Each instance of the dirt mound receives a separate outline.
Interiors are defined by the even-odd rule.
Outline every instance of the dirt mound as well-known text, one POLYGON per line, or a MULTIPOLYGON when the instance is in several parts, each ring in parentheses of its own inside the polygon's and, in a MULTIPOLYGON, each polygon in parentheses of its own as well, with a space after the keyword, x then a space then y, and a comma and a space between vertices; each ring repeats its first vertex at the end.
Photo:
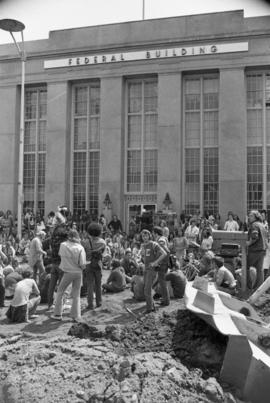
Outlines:
POLYGON ((224 402, 236 402, 230 394, 225 394, 214 378, 202 379, 200 370, 190 371, 180 362, 165 352, 143 352, 124 356, 118 354, 115 350, 116 341, 102 338, 96 341, 67 337, 57 338, 47 341, 21 334, 11 344, 8 339, 1 341, 0 370, 0 403, 52 403, 77 403, 81 402, 96 403, 100 402, 111 403, 161 403, 169 402, 173 403, 224 402))
POLYGON ((123 326, 118 325, 102 326, 92 326, 85 324, 76 324, 71 327, 68 334, 81 338, 87 338, 91 339, 106 338, 116 342, 115 347, 119 355, 127 355, 148 352, 165 352, 176 358, 180 359, 188 368, 201 368, 204 377, 214 376, 218 378, 226 349, 227 338, 221 335, 193 314, 185 310, 180 310, 169 313, 165 312, 160 315, 153 314, 145 316, 143 320, 127 324, 123 326))

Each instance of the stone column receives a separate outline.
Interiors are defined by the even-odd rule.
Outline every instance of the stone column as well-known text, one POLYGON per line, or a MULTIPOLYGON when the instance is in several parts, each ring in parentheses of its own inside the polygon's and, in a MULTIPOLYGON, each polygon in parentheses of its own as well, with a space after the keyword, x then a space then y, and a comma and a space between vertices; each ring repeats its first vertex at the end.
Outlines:
POLYGON ((123 121, 124 117, 123 106, 123 81, 122 77, 115 77, 111 78, 103 78, 101 81, 101 105, 100 128, 100 183, 99 210, 103 212, 103 203, 106 193, 108 193, 112 203, 112 213, 117 215, 123 223, 124 215, 123 207, 124 205, 123 195, 124 177, 124 126, 123 121))
POLYGON ((158 81, 158 142, 158 190, 157 195, 158 205, 158 209, 163 209, 163 201, 167 192, 168 192, 173 203, 172 208, 178 215, 182 208, 181 203, 182 173, 182 149, 181 102, 181 73, 166 73, 159 74, 158 81))
POLYGON ((220 72, 220 90, 219 135, 219 199, 220 213, 223 221, 225 221, 229 210, 231 210, 243 220, 246 214, 246 177, 247 145, 246 134, 247 116, 246 118, 245 74, 243 68, 235 69, 222 69, 220 72))
POLYGON ((19 103, 20 99, 20 93, 16 86, 0 87, 0 119, 1 123, 0 130, 0 189, 1 198, 0 209, 5 212, 9 209, 14 211, 15 215, 17 211, 17 194, 18 172, 19 133, 20 107, 19 103))
POLYGON ((71 102, 70 89, 67 82, 54 82, 48 84, 47 91, 47 137, 46 160, 45 203, 46 214, 50 211, 55 211, 59 204, 69 203, 69 197, 70 157, 70 131, 69 122, 71 102))

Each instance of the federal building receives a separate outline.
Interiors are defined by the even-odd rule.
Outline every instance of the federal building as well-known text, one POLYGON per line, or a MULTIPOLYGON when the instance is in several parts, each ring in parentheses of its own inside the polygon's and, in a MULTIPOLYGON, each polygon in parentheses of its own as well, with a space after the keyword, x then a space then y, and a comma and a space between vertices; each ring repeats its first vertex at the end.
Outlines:
MULTIPOLYGON (((245 18, 242 10, 139 21, 52 31, 47 39, 26 42, 25 104, 24 119, 23 206, 46 214, 64 202, 73 211, 101 214, 105 205, 127 225, 131 217, 144 211, 161 211, 166 208, 179 214, 183 211, 190 214, 197 212, 219 213, 225 220, 229 209, 243 219, 250 208, 270 210, 270 16, 245 18)), ((21 65, 14 44, 0 45, 0 209, 16 211, 17 195, 20 115, 21 65)))

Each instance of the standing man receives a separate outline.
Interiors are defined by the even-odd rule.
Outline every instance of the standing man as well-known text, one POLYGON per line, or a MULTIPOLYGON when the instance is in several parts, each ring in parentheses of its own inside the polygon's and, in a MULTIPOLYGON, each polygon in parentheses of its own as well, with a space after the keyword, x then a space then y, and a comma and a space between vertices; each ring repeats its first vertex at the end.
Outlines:
POLYGON ((247 276, 247 280, 248 288, 252 288, 250 276, 250 268, 253 267, 256 269, 256 281, 253 290, 255 290, 262 284, 264 280, 263 269, 263 263, 266 251, 267 245, 267 232, 262 222, 262 218, 260 213, 256 210, 251 210, 248 217, 249 226, 248 231, 248 238, 247 245, 248 249, 247 260, 247 270, 248 268, 247 276))
POLYGON ((63 271, 59 268, 61 260, 59 253, 61 243, 67 241, 68 237, 68 226, 64 223, 56 226, 53 230, 50 241, 51 255, 51 261, 52 265, 50 273, 50 281, 48 291, 48 310, 51 310, 53 305, 53 300, 54 294, 57 284, 59 284, 63 275, 63 271))
POLYGON ((160 287, 161 297, 162 299, 160 305, 164 306, 168 306, 170 303, 170 298, 166 280, 166 275, 168 271, 169 264, 170 252, 168 244, 168 240, 163 234, 163 230, 160 226, 155 226, 153 230, 153 233, 155 241, 160 245, 166 254, 165 258, 163 259, 157 268, 158 276, 158 280, 160 287))
POLYGON ((72 228, 68 234, 68 240, 60 244, 59 254, 61 258, 60 268, 64 273, 58 288, 54 311, 54 315, 51 316, 51 319, 62 320, 63 300, 63 294, 70 284, 72 284, 72 299, 71 316, 73 321, 77 322, 81 320, 80 291, 82 283, 82 273, 85 268, 86 260, 85 250, 81 244, 78 232, 72 228))
POLYGON ((86 253, 86 257, 87 261, 86 270, 87 294, 88 304, 87 309, 94 310, 94 292, 96 299, 96 307, 100 307, 102 303, 102 287, 101 283, 102 277, 102 267, 103 269, 102 259, 106 246, 106 242, 101 236, 102 232, 102 228, 100 224, 94 222, 88 225, 87 231, 89 235, 87 239, 84 242, 84 246, 86 253))
POLYGON ((29 262, 28 262, 33 271, 33 278, 36 282, 37 274, 38 271, 40 277, 44 272, 45 270, 43 261, 43 257, 47 255, 47 254, 43 249, 42 242, 45 238, 46 234, 44 231, 39 231, 33 239, 30 244, 29 257, 29 262))
POLYGON ((113 235, 117 234, 122 232, 122 224, 120 220, 121 219, 118 219, 117 215, 113 215, 112 219, 108 225, 109 230, 111 231, 113 235))
POLYGON ((148 230, 144 229, 141 233, 142 241, 143 241, 142 248, 142 258, 145 265, 144 280, 144 293, 146 301, 146 313, 149 313, 155 310, 152 294, 152 287, 157 275, 156 269, 162 261, 166 256, 166 253, 158 243, 151 240, 151 234, 148 230))

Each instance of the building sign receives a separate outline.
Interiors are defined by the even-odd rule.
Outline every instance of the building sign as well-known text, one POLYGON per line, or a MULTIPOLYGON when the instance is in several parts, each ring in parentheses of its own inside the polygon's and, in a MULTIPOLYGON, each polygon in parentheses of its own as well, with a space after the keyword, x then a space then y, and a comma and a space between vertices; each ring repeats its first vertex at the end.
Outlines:
POLYGON ((96 54, 84 56, 44 61, 44 69, 66 67, 72 67, 89 65, 102 64, 143 60, 154 60, 158 59, 193 56, 209 55, 214 54, 237 52, 244 52, 248 51, 248 42, 239 42, 237 43, 224 43, 204 45, 197 46, 168 48, 162 49, 146 50, 134 52, 113 53, 103 54, 96 54))

